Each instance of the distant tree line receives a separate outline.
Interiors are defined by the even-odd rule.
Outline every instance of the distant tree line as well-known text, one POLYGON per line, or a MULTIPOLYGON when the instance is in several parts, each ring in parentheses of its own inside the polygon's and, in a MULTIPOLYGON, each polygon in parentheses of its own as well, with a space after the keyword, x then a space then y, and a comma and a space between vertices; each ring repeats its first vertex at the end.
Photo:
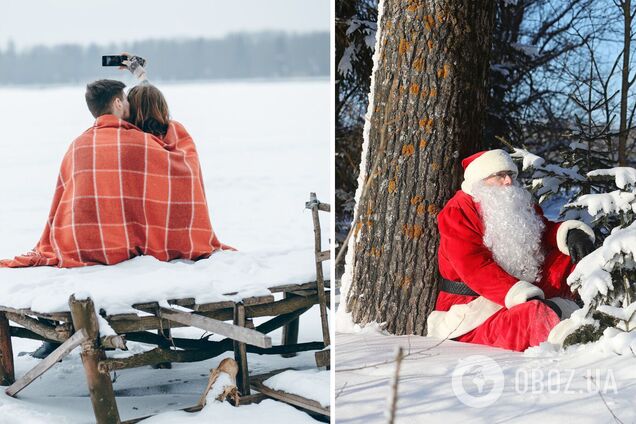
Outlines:
POLYGON ((256 33, 235 33, 219 39, 154 39, 125 43, 116 43, 101 45, 92 44, 87 46, 72 44, 52 46, 36 46, 19 52, 10 41, 7 47, 0 51, 0 85, 29 84, 50 84, 84 82, 98 78, 121 77, 121 73, 114 68, 101 68, 101 56, 126 51, 142 56, 149 62, 146 67, 153 80, 180 80, 278 78, 328 76, 330 71, 329 58, 329 32, 320 32, 297 34, 278 32, 260 32, 256 33))

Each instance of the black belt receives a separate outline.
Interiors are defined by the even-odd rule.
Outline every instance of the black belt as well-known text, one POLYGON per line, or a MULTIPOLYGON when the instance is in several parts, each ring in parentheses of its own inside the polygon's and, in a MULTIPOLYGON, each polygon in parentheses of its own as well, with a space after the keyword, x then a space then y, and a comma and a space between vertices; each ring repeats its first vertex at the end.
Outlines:
POLYGON ((479 296, 479 294, 474 291, 463 282, 457 282, 445 279, 442 279, 441 283, 439 287, 440 291, 442 291, 453 294, 471 296, 479 296))

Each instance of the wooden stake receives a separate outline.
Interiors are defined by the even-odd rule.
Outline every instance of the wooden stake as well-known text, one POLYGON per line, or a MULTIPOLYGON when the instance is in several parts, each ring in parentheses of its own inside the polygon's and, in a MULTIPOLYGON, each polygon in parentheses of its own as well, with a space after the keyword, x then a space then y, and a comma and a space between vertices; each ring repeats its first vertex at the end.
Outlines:
MULTIPOLYGON (((247 359, 246 344, 236 340, 233 342, 235 359, 239 367, 239 370, 237 380, 237 386, 242 396, 246 396, 250 394, 249 375, 247 359)), ((246 319, 245 310, 245 306, 238 302, 234 307, 234 325, 244 327, 246 319)))
MULTIPOLYGON (((282 335, 282 345, 288 345, 297 344, 298 340, 299 326, 299 317, 286 324, 283 328, 282 335)), ((297 356, 297 353, 289 353, 281 355, 284 357, 292 357, 297 356)), ((288 292, 284 292, 284 298, 287 299, 294 296, 294 295, 288 292)))
POLYGON ((325 346, 330 346, 330 338, 327 314, 327 304, 322 263, 320 257, 322 253, 321 246, 321 230, 319 216, 319 207, 320 203, 317 200, 316 193, 310 193, 310 202, 307 204, 311 206, 312 216, 314 226, 315 246, 316 268, 316 276, 322 329, 325 346))
POLYGON ((395 366, 395 370, 391 385, 391 395, 389 407, 389 413, 388 424, 394 424, 397 409, 398 397, 398 388, 400 376, 400 369, 402 360, 404 356, 402 347, 399 347, 396 355, 395 366))
POLYGON ((99 342, 99 327, 93 302, 90 298, 83 300, 76 300, 73 294, 68 301, 74 326, 77 331, 84 329, 89 337, 82 344, 81 356, 85 371, 91 400, 97 424, 117 424, 121 423, 110 377, 109 373, 100 373, 98 369, 98 362, 106 358, 104 351, 99 342))
POLYGON ((12 384, 15 380, 14 364, 10 327, 5 313, 0 312, 0 385, 5 386, 12 384))
POLYGON ((13 397, 40 376, 70 353, 75 348, 88 339, 88 336, 85 329, 81 329, 68 339, 54 351, 9 387, 5 391, 6 394, 13 397))

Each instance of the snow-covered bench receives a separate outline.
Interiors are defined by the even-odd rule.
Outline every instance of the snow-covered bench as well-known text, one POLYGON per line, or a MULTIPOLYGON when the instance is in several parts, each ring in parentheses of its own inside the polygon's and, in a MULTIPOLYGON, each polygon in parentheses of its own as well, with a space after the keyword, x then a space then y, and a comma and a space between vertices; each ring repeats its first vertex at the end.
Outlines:
MULTIPOLYGON (((328 279, 323 279, 321 262, 329 257, 328 252, 320 252, 319 226, 316 248, 261 252, 218 252, 208 259, 195 262, 175 261, 168 263, 149 257, 138 257, 114 266, 97 266, 74 269, 61 269, 46 267, 19 269, 0 269, 0 382, 8 387, 6 393, 14 396, 78 346, 82 346, 82 358, 97 423, 120 421, 109 372, 142 366, 176 362, 192 362, 205 360, 233 350, 239 369, 237 384, 244 404, 251 402, 247 353, 286 355, 309 350, 321 350, 329 344, 326 310, 329 302, 328 279), (14 376, 12 336, 52 341, 62 343, 53 353, 16 381, 14 376), (320 305, 324 333, 321 341, 298 343, 298 318, 315 304, 320 305), (169 329, 183 326, 194 327, 225 337, 221 340, 195 339, 171 337, 169 329), (105 355, 107 350, 126 349, 126 341, 134 341, 158 346, 150 350, 127 357, 105 355), (284 327, 282 344, 274 347, 268 333, 284 327), (261 317, 273 317, 255 327, 252 320, 261 317)), ((311 200, 307 205, 312 210, 329 206, 311 200)))

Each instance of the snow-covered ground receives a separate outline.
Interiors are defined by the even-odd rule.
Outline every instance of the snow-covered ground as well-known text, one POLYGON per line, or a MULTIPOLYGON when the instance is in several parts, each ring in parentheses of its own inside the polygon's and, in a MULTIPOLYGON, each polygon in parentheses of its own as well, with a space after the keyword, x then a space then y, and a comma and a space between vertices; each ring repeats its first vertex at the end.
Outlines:
MULTIPOLYGON (((200 156, 213 226, 220 240, 239 249, 240 256, 219 255, 219 269, 209 264, 191 274, 193 284, 201 284, 201 275, 208 271, 217 282, 216 293, 227 292, 230 277, 239 276, 241 271, 249 273, 252 285, 243 282, 248 294, 256 293, 267 282, 265 277, 299 279, 313 275, 313 229, 310 212, 303 208, 313 190, 324 203, 330 200, 329 100, 331 87, 327 81, 295 81, 291 82, 158 84, 166 96, 173 118, 183 123, 195 140, 200 156)), ((0 143, 0 195, 0 257, 7 258, 30 250, 38 240, 45 223, 61 159, 71 141, 94 122, 84 103, 84 86, 40 88, 0 88, 0 124, 5 131, 0 143)), ((19 394, 17 400, 0 393, 0 423, 88 423, 94 420, 79 354, 77 350, 19 394)), ((117 372, 114 384, 121 418, 127 419, 190 406, 196 403, 206 385, 209 369, 215 367, 225 355, 204 362, 174 365, 171 370, 153 370, 148 367, 117 372)), ((150 422, 198 422, 215 417, 218 421, 290 423, 313 422, 309 416, 279 402, 268 401, 258 405, 231 409, 224 405, 210 405, 200 413, 164 412, 150 422)), ((157 276, 180 273, 174 289, 163 286, 161 296, 185 295, 182 270, 164 268, 160 273, 149 271, 144 257, 138 261, 145 274, 136 288, 133 280, 119 285, 131 289, 114 300, 103 297, 101 304, 111 306, 113 312, 123 312, 126 303, 144 294, 157 276)), ((5 288, 4 301, 24 302, 53 310, 63 303, 64 295, 55 292, 55 284, 21 294, 9 270, 2 270, 0 282, 5 288)), ((248 355, 251 373, 261 373, 286 367, 312 369, 315 365, 313 352, 304 352, 294 358, 248 355)), ((299 342, 321 340, 318 309, 313 308, 301 318, 299 342)), ((17 377, 38 363, 29 356, 16 356, 21 351, 32 351, 39 342, 13 338, 17 377)), ((57 275, 64 290, 74 290, 82 286, 78 275, 57 275)), ((173 334, 178 337, 200 337, 202 332, 191 329, 176 329, 173 334)), ((325 244, 330 232, 329 218, 323 214, 321 221, 325 244)), ((106 293, 97 286, 85 290, 96 298, 106 293)), ((138 343, 128 343, 132 354, 148 348, 138 343)), ((123 268, 128 266, 137 271, 133 263, 109 271, 130 277, 123 268)), ((47 277, 51 269, 25 271, 47 277)), ((280 330, 271 334, 273 343, 280 342, 280 330)), ((103 273, 99 281, 108 284, 103 273)), ((162 265, 175 268, 185 264, 162 265)))
POLYGON ((336 361, 335 415, 338 423, 363 424, 385 423, 389 405, 391 380, 394 374, 396 350, 400 345, 407 356, 403 359, 400 372, 396 423, 534 423, 636 423, 636 358, 632 355, 615 355, 610 350, 573 347, 566 352, 558 352, 548 343, 521 353, 485 346, 418 336, 391 336, 382 334, 372 327, 353 333, 336 333, 336 361))

